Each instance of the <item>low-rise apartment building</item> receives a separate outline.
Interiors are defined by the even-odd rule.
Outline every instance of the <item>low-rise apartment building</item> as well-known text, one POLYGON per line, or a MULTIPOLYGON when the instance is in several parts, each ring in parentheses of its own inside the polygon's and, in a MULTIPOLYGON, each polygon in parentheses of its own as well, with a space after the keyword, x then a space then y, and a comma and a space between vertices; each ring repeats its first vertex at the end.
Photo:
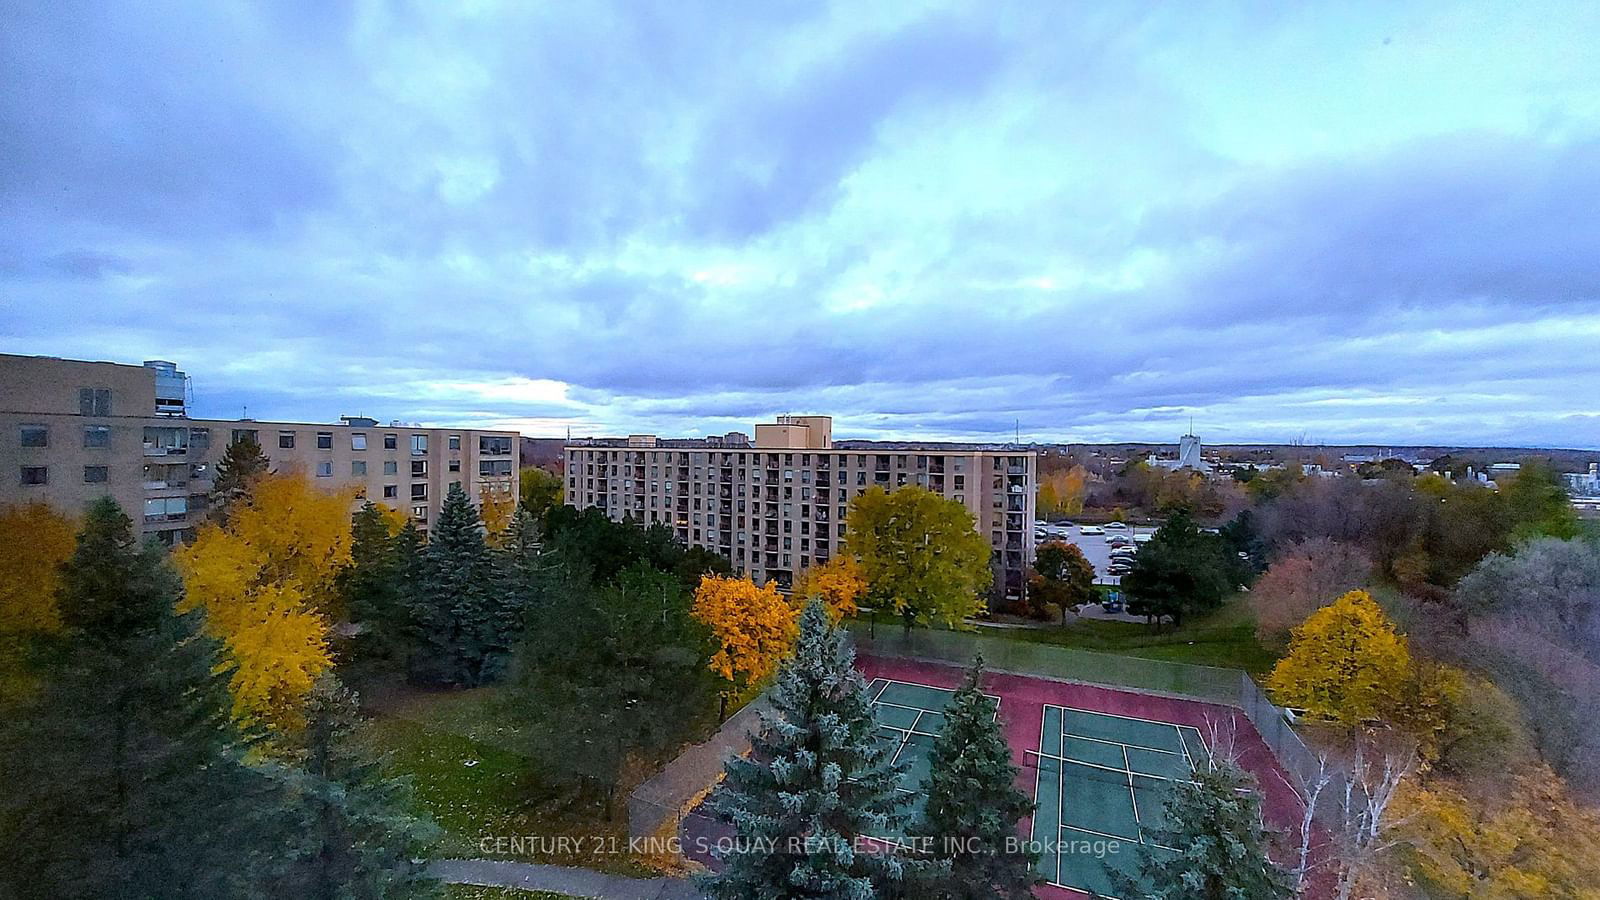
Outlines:
POLYGON ((186 539, 204 516, 217 465, 230 442, 253 436, 276 471, 297 471, 329 488, 354 486, 359 498, 384 503, 409 514, 424 528, 435 519, 451 485, 458 483, 478 503, 484 491, 517 491, 517 432, 385 425, 368 418, 344 417, 338 425, 188 418, 184 377, 171 362, 155 361, 134 365, 0 354, 0 472, 0 505, 42 500, 74 514, 98 497, 111 495, 146 533, 168 543, 186 539))
POLYGON ((827 561, 843 550, 849 501, 873 487, 920 486, 964 504, 992 545, 997 587, 1013 594, 1021 591, 1032 556, 1037 462, 1034 450, 992 445, 834 442, 828 416, 783 416, 774 423, 756 425, 753 443, 742 433, 703 439, 662 439, 649 435, 571 442, 565 449, 565 503, 576 508, 600 508, 614 519, 666 525, 684 543, 713 550, 728 558, 738 571, 787 589, 801 569, 827 561))

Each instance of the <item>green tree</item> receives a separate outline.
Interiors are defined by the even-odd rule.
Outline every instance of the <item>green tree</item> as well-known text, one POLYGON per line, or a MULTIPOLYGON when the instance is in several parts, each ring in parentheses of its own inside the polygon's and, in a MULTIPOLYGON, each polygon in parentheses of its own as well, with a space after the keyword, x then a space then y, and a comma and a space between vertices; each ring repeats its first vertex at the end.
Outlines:
POLYGON ((412 628, 419 647, 411 668, 414 677, 427 682, 472 686, 486 684, 501 676, 522 627, 521 599, 504 590, 497 574, 494 555, 489 547, 477 512, 460 486, 452 486, 425 548, 422 580, 413 596, 412 628))
POLYGON ((180 616, 173 609, 182 586, 158 547, 138 543, 129 519, 110 498, 103 498, 89 507, 73 555, 64 566, 57 598, 64 633, 39 650, 38 687, 0 721, 0 771, 5 771, 5 788, 0 793, 0 895, 11 897, 144 897, 203 898, 260 896, 280 837, 281 811, 275 782, 239 761, 247 746, 230 719, 229 672, 220 665, 220 646, 203 634, 198 612, 180 616))
POLYGON ((1176 781, 1164 808, 1165 827, 1151 829, 1150 841, 1176 852, 1142 854, 1134 878, 1114 871, 1111 876, 1124 895, 1157 900, 1272 900, 1295 895, 1292 878, 1269 858, 1267 851, 1268 835, 1263 824, 1260 795, 1252 775, 1220 758, 1194 774, 1192 781, 1176 781))
POLYGON ((505 589, 526 602, 536 588, 543 543, 542 529, 536 516, 523 506, 514 513, 511 522, 496 549, 505 589))
POLYGON ((505 714, 526 723, 530 752, 550 778, 599 800, 610 817, 624 766, 633 757, 652 763, 675 751, 696 728, 711 723, 719 682, 706 664, 714 649, 710 632, 690 615, 691 598, 676 576, 638 564, 613 583, 596 584, 558 563, 539 570, 520 658, 520 677, 508 695, 505 714))
POLYGON ((895 788, 902 771, 891 765, 888 748, 874 734, 874 721, 865 682, 853 664, 853 653, 845 633, 830 624, 822 602, 812 601, 804 612, 795 656, 782 666, 771 694, 773 710, 752 740, 751 755, 726 761, 724 779, 712 795, 711 806, 718 818, 732 827, 738 841, 723 858, 724 869, 701 880, 702 887, 714 897, 772 900, 787 898, 867 898, 893 890, 904 881, 906 862, 894 854, 864 852, 858 838, 895 834, 903 819, 902 801, 895 788))
POLYGON ((347 615, 357 629, 342 654, 344 663, 362 666, 404 663, 407 647, 406 633, 411 614, 401 576, 401 546, 399 531, 410 524, 408 520, 397 525, 395 514, 368 500, 352 517, 351 562, 336 576, 336 587, 347 615))
POLYGON ((425 876, 422 862, 427 845, 438 836, 436 827, 407 813, 412 793, 408 779, 385 777, 380 759, 358 750, 352 734, 359 721, 356 696, 331 675, 323 675, 313 689, 308 700, 307 723, 297 754, 298 766, 283 773, 298 814, 295 842, 287 872, 274 885, 277 895, 315 900, 383 900, 440 896, 438 882, 425 876))
POLYGON ((1019 772, 996 718, 995 703, 981 692, 982 659, 976 660, 945 712, 945 722, 933 745, 930 774, 925 785, 926 804, 911 833, 924 839, 941 865, 929 880, 929 892, 939 897, 972 900, 987 898, 1031 898, 1039 878, 1034 868, 1037 855, 1016 841, 1019 821, 1033 811, 1033 804, 1015 785, 1019 772))
POLYGON ((1095 587, 1095 570, 1077 546, 1063 541, 1051 540, 1039 546, 1029 580, 1029 604, 1039 610, 1038 617, 1043 617, 1043 605, 1053 604, 1059 607, 1064 625, 1069 610, 1073 607, 1099 601, 1099 595, 1095 587))
POLYGON ((734 569, 728 559, 714 551, 697 546, 687 548, 673 570, 688 589, 692 591, 698 587, 704 576, 727 577, 732 575, 734 569))
POLYGON ((982 593, 992 581, 990 542, 977 532, 974 518, 964 505, 916 486, 906 486, 891 492, 875 487, 853 499, 848 516, 845 552, 858 558, 868 585, 868 599, 878 605, 888 605, 901 615, 907 631, 916 623, 944 622, 954 624, 982 610, 982 593))
POLYGON ((519 470, 519 488, 520 506, 532 514, 535 519, 542 522, 550 510, 561 506, 563 502, 563 485, 561 476, 538 467, 525 467, 519 470))
POLYGON ((1498 493, 1506 505, 1514 543, 1538 537, 1569 539, 1577 537, 1580 532, 1579 521, 1558 472, 1542 461, 1524 461, 1516 476, 1502 484, 1498 493))
POLYGON ((1235 568, 1235 580, 1239 583, 1248 583, 1267 569, 1270 550, 1257 524, 1255 516, 1251 510, 1245 509, 1220 528, 1220 538, 1230 556, 1230 562, 1235 568))
MULTIPOLYGON (((679 572, 686 554, 684 546, 673 537, 670 529, 658 523, 645 528, 630 520, 614 521, 602 510, 590 507, 581 511, 563 505, 551 510, 546 518, 547 546, 572 572, 581 572, 599 582, 614 582, 622 572, 640 563, 662 571, 679 572)), ((692 590, 699 578, 684 578, 686 588, 692 590)))
POLYGON ((210 518, 219 523, 226 522, 228 512, 233 503, 247 495, 254 481, 269 471, 269 462, 256 440, 246 434, 230 443, 217 465, 208 502, 210 518))
POLYGON ((1131 613, 1146 616, 1157 622, 1164 616, 1170 616, 1175 624, 1181 624, 1185 616, 1218 608, 1236 585, 1231 581, 1236 568, 1229 564, 1225 547, 1218 536, 1202 533, 1187 512, 1180 511, 1169 518, 1136 555, 1130 573, 1122 578, 1121 585, 1128 598, 1128 608, 1131 613))

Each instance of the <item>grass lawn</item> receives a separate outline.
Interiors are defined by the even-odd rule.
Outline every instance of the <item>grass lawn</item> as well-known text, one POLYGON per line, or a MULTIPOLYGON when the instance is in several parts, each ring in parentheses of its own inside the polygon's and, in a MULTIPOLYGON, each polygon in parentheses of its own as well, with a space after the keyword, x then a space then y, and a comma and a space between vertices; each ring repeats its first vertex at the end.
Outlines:
POLYGON ((444 832, 433 854, 440 857, 491 858, 582 866, 620 875, 647 877, 657 873, 624 851, 627 844, 625 812, 619 810, 615 821, 604 822, 602 810, 541 802, 535 761, 517 751, 516 732, 497 722, 492 713, 495 687, 468 691, 410 692, 386 700, 363 727, 362 739, 390 754, 390 772, 411 776, 418 810, 430 816, 444 832), (485 845, 484 840, 504 837, 525 839, 517 842, 485 845))
POLYGON ((1270 670, 1278 656, 1256 638, 1254 616, 1242 594, 1211 614, 1194 618, 1178 628, 1165 627, 1158 632, 1143 623, 1097 620, 1078 620, 1066 626, 1052 625, 1023 629, 983 629, 986 634, 1009 639, 1053 644, 1088 650, 1184 663, 1242 669, 1257 675, 1270 670))

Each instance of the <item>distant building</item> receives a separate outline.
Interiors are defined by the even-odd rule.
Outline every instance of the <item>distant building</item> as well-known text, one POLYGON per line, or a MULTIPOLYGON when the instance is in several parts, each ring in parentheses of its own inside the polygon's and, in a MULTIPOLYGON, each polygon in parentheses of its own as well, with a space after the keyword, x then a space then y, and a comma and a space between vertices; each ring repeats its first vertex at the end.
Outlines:
POLYGON ((1600 463, 1590 462, 1586 473, 1568 473, 1563 476, 1568 492, 1575 497, 1588 498, 1600 498, 1600 463))
POLYGON ((355 485, 361 496, 409 513, 424 530, 436 517, 449 487, 458 483, 477 504, 483 490, 516 492, 518 434, 507 431, 380 425, 374 419, 346 415, 338 425, 188 418, 185 377, 172 362, 154 361, 134 365, 0 354, 0 467, 18 477, 0 476, 0 505, 43 501, 75 514, 97 497, 112 496, 145 534, 168 544, 188 539, 204 516, 217 465, 229 444, 247 435, 255 439, 275 469, 293 468, 329 487, 355 485))
POLYGON ((709 549, 728 558, 736 570, 787 589, 802 569, 828 561, 843 550, 849 501, 872 487, 891 489, 914 484, 961 503, 973 514, 978 531, 990 540, 1000 588, 1019 594, 1033 556, 1037 452, 1012 446, 927 443, 834 442, 829 416, 781 416, 773 423, 756 425, 753 444, 742 432, 700 439, 664 439, 645 434, 571 442, 566 448, 566 504, 579 509, 598 508, 614 519, 666 525, 684 543, 709 549))
POLYGON ((1181 435, 1176 459, 1163 458, 1152 452, 1147 459, 1147 464, 1154 468, 1161 468, 1171 471, 1187 469, 1210 475, 1214 467, 1202 458, 1203 447, 1199 438, 1191 433, 1181 435))

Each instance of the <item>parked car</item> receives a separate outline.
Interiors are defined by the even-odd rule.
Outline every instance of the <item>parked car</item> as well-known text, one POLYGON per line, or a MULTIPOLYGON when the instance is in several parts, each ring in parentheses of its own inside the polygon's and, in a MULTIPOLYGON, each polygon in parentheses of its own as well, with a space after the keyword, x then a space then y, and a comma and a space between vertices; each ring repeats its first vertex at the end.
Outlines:
POLYGON ((1107 529, 1122 530, 1129 528, 1124 522, 1110 522, 1103 526, 1107 529))
POLYGON ((1110 552, 1110 555, 1113 560, 1120 559, 1131 559, 1135 556, 1137 552, 1135 548, 1131 546, 1114 547, 1110 552))
POLYGON ((1107 574, 1113 576, 1119 577, 1129 575, 1132 571, 1132 567, 1126 564, 1113 562, 1107 569, 1107 574))
POLYGON ((1079 529, 1081 535, 1102 535, 1105 533, 1104 529, 1097 526, 1084 526, 1079 529))

